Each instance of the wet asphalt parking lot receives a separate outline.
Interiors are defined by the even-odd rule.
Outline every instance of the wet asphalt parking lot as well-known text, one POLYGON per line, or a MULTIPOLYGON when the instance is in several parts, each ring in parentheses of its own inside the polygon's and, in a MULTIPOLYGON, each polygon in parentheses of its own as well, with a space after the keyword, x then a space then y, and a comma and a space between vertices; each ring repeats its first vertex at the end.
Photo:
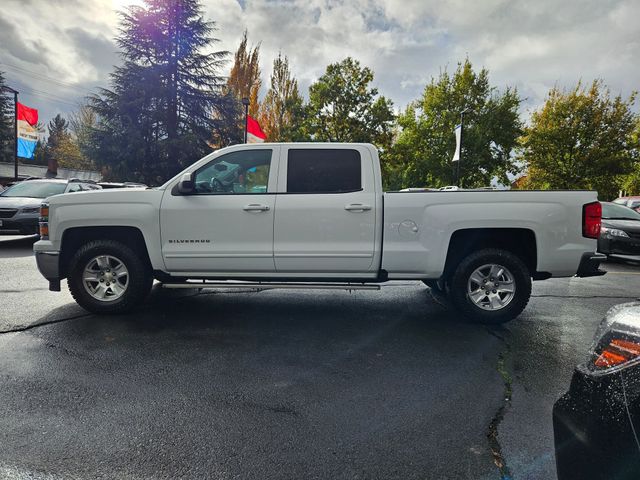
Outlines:
POLYGON ((584 360, 596 326, 610 306, 640 297, 640 266, 608 262, 606 276, 587 279, 555 279, 535 283, 530 305, 519 318, 503 327, 491 328, 467 323, 439 302, 420 282, 391 282, 379 292, 292 291, 239 291, 169 292, 155 288, 144 307, 130 315, 113 317, 90 315, 76 305, 63 284, 63 293, 49 292, 47 283, 38 273, 31 251, 34 239, 0 238, 0 479, 202 479, 396 478, 401 479, 555 479, 551 410, 554 401, 567 389, 574 365, 584 360))

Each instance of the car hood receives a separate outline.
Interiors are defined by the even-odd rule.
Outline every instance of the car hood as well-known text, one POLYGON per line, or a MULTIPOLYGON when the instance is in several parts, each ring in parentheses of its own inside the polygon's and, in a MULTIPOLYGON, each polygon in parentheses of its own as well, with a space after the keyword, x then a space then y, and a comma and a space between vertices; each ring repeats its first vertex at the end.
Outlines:
POLYGON ((640 221, 636 220, 622 220, 606 219, 602 219, 602 226, 609 228, 613 228, 621 230, 628 232, 636 232, 640 233, 640 221))
POLYGON ((39 207, 44 200, 39 198, 21 197, 6 197, 0 196, 0 209, 18 209, 26 207, 39 207))
POLYGON ((96 190, 55 195, 46 199, 51 206, 93 204, 116 204, 139 203, 152 203, 157 199, 162 197, 163 191, 156 189, 148 189, 142 187, 138 188, 113 189, 101 190, 96 190))

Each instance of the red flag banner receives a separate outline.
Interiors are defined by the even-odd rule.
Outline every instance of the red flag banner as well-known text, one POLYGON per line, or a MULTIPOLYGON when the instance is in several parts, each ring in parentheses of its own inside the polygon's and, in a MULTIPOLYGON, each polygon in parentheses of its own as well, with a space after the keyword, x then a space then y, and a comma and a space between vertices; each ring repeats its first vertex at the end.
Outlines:
POLYGON ((17 116, 17 120, 22 120, 26 121, 29 125, 34 126, 38 123, 38 110, 26 106, 18 102, 17 116))
POLYGON ((266 138, 266 134, 262 130, 258 122, 252 117, 247 115, 247 143, 259 143, 264 142, 266 138))
POLYGON ((38 139, 38 133, 36 129, 36 125, 38 121, 38 111, 19 103, 17 105, 17 131, 18 135, 17 142, 17 156, 28 159, 33 159, 35 149, 38 139))

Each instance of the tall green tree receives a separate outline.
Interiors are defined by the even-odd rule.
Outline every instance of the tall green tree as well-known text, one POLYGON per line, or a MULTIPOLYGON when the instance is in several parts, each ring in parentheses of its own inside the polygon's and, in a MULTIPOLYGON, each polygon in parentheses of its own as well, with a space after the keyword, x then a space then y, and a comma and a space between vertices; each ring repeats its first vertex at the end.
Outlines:
POLYGON ((586 87, 580 81, 577 86, 569 91, 563 91, 556 87, 551 90, 542 108, 532 114, 531 122, 522 139, 522 158, 528 167, 527 187, 545 189, 594 189, 598 191, 600 199, 609 200, 616 197, 624 182, 624 176, 632 172, 635 152, 632 137, 637 119, 631 108, 635 100, 635 93, 625 100, 620 95, 612 97, 607 87, 599 80, 586 87))
POLYGON ((631 172, 623 178, 623 188, 627 194, 636 195, 640 195, 640 115, 637 115, 635 128, 630 137, 632 159, 633 157, 631 172))
POLYGON ((98 117, 98 123, 92 140, 93 150, 92 155, 100 165, 106 167, 108 177, 116 179, 139 179, 151 184, 162 182, 210 151, 214 136, 217 144, 229 143, 228 119, 237 117, 236 105, 222 94, 224 80, 219 74, 229 52, 213 51, 212 47, 219 41, 212 37, 216 24, 203 20, 202 8, 198 0, 145 0, 145 6, 132 6, 120 14, 119 34, 116 40, 123 62, 111 76, 111 88, 102 90, 92 98, 91 105, 98 117))
POLYGON ((2 89, 7 86, 4 76, 4 72, 0 71, 0 162, 12 162, 14 158, 14 107, 13 96, 2 89))
POLYGON ((410 104, 398 119, 399 130, 392 151, 384 159, 383 166, 387 186, 391 188, 418 187, 438 187, 454 184, 456 177, 455 164, 451 161, 455 150, 454 128, 460 123, 461 112, 465 111, 462 145, 462 160, 460 164, 460 185, 466 188, 488 186, 494 178, 505 184, 509 182, 508 174, 517 172, 518 168, 513 158, 512 153, 522 132, 522 124, 518 114, 521 99, 515 89, 507 88, 502 93, 489 83, 489 71, 483 68, 477 73, 471 63, 468 59, 458 65, 453 75, 444 71, 426 86, 421 98, 410 104))
POLYGON ((362 67, 359 61, 349 57, 342 61, 328 66, 325 72, 309 89, 309 100, 306 109, 305 135, 316 141, 349 142, 370 142, 382 149, 388 148, 392 139, 394 116, 391 100, 379 95, 378 89, 371 86, 374 78, 373 71, 367 67, 362 67))
POLYGON ((273 69, 270 79, 270 87, 261 105, 259 122, 267 137, 267 141, 295 141, 295 133, 303 119, 302 113, 304 100, 299 92, 297 81, 290 71, 288 58, 280 53, 273 63, 273 69))

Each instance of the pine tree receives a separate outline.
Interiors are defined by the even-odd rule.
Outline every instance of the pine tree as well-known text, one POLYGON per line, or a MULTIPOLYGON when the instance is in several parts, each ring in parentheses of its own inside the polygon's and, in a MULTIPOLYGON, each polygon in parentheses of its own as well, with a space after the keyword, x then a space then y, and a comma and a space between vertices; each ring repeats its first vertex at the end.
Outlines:
POLYGON ((0 162, 13 162, 14 158, 14 105, 13 96, 2 89, 6 86, 3 72, 0 71, 0 162))
POLYGON ((273 69, 270 80, 270 87, 261 105, 259 122, 267 137, 267 141, 292 141, 296 139, 296 132, 302 121, 303 99, 299 92, 297 80, 293 77, 289 68, 288 58, 279 54, 273 64, 273 69))
POLYGON ((210 52, 210 48, 219 41, 210 36, 215 30, 215 24, 202 19, 202 9, 198 0, 145 0, 145 7, 134 6, 121 13, 120 34, 116 39, 123 62, 111 76, 111 88, 102 90, 92 98, 91 106, 98 116, 98 124, 92 136, 92 156, 114 179, 139 180, 155 184, 163 181, 211 151, 212 136, 220 145, 231 141, 228 127, 229 119, 237 115, 237 106, 222 95, 223 79, 217 74, 224 63, 228 53, 224 51, 210 52))

